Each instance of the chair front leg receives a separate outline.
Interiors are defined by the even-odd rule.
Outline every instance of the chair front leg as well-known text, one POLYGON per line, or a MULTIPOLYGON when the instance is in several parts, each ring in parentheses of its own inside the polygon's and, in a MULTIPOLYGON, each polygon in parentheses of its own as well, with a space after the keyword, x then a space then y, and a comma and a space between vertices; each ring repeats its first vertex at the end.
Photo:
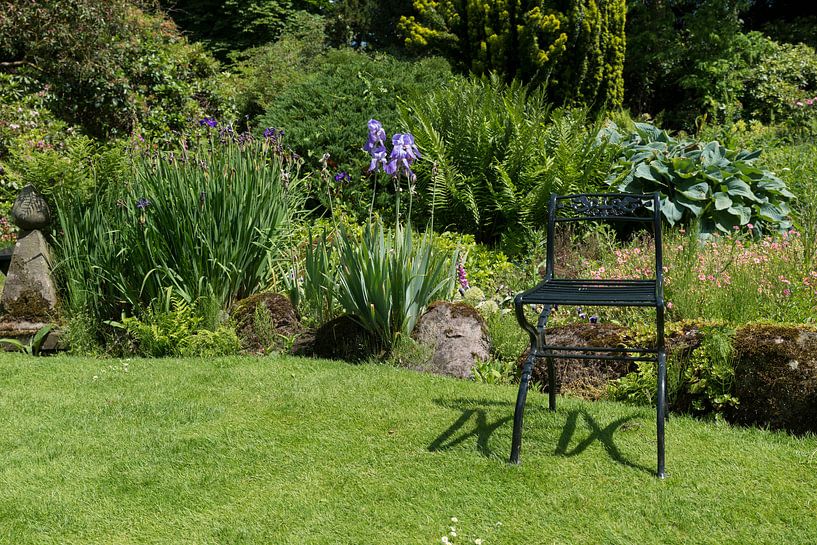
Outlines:
POLYGON ((544 326, 552 308, 547 305, 541 316, 535 330, 525 317, 522 306, 517 300, 516 314, 521 326, 528 332, 531 339, 531 344, 529 354, 523 366, 515 410, 511 453, 510 458, 510 463, 519 465, 521 447, 524 413, 528 389, 536 357, 539 355, 544 341, 544 326))

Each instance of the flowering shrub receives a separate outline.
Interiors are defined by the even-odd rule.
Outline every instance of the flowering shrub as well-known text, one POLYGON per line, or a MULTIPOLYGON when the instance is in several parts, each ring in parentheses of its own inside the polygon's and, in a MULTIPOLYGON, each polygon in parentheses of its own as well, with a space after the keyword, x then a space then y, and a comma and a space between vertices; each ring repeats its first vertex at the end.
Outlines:
POLYGON ((803 136, 809 136, 814 135, 817 130, 817 96, 814 97, 800 98, 794 100, 790 105, 790 115, 791 125, 795 132, 803 136))
MULTIPOLYGON (((803 257, 803 242, 799 232, 791 230, 779 235, 756 238, 753 224, 748 224, 744 230, 733 230, 733 234, 698 242, 694 233, 669 232, 664 243, 664 282, 668 317, 673 320, 698 318, 738 323, 761 319, 788 322, 814 322, 817 318, 817 271, 806 266, 803 257)), ((615 248, 593 260, 580 256, 580 275, 589 278, 618 278, 633 279, 654 277, 654 248, 651 241, 638 240, 630 244, 615 248)), ((631 321, 636 312, 632 309, 598 309, 599 319, 631 321)))

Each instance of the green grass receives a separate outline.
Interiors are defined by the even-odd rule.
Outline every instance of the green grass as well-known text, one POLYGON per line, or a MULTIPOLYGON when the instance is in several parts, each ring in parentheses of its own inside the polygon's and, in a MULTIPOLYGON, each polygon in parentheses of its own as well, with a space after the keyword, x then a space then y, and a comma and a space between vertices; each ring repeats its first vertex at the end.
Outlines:
POLYGON ((667 480, 654 479, 655 424, 652 410, 611 403, 588 403, 562 397, 556 414, 546 412, 546 397, 530 394, 521 467, 507 465, 515 389, 424 375, 387 367, 290 358, 195 360, 103 360, 62 357, 36 359, 0 354, 0 543, 157 543, 392 544, 439 543, 452 524, 460 533, 453 543, 519 544, 524 543, 814 543, 817 529, 817 440, 674 418, 667 425, 667 480))

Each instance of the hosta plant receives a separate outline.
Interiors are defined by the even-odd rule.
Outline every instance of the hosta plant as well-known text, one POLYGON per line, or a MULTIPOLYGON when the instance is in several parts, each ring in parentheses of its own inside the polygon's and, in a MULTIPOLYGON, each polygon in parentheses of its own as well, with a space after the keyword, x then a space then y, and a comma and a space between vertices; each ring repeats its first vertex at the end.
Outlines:
POLYGON ((701 234, 706 237, 715 233, 729 233, 751 224, 756 237, 772 231, 783 232, 791 228, 789 203, 794 197, 783 181, 770 172, 754 165, 761 151, 729 150, 715 140, 706 143, 674 138, 664 131, 650 124, 636 122, 634 133, 623 135, 613 123, 599 132, 599 141, 618 145, 618 158, 606 182, 616 190, 633 193, 661 192, 662 213, 670 225, 685 224, 695 219, 700 220, 701 234))

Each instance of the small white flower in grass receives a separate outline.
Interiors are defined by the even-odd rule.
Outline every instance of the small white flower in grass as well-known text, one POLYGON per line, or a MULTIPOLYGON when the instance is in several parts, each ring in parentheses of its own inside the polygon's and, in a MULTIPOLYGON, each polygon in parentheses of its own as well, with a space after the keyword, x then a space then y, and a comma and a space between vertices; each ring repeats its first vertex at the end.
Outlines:
POLYGON ((93 380, 97 380, 99 378, 98 375, 94 375, 93 378, 93 380))
POLYGON ((481 545, 483 544, 483 540, 479 538, 478 538, 474 540, 474 544, 477 545, 481 545))
POLYGON ((450 542, 448 536, 442 536, 441 541, 442 544, 448 545, 450 542))
POLYGON ((451 517, 451 519, 450 519, 452 523, 456 523, 458 522, 458 518, 456 517, 451 517))

